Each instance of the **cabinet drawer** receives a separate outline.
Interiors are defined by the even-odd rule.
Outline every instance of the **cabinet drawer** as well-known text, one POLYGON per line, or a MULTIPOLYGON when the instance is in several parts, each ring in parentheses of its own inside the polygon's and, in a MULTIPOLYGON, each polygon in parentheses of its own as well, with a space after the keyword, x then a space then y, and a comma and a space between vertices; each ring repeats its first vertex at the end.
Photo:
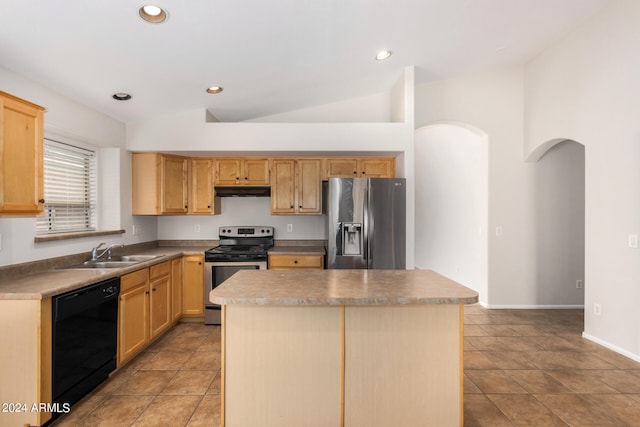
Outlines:
POLYGON ((168 275, 170 274, 171 270, 171 264, 168 260, 167 262, 162 262, 164 263, 154 265, 149 268, 150 272, 150 276, 151 280, 152 280, 161 276, 168 275))
POLYGON ((126 292, 139 286, 146 286, 149 278, 149 268, 145 268, 140 270, 127 274, 121 277, 121 294, 126 293, 126 292))
POLYGON ((269 268, 273 269, 282 268, 308 268, 323 269, 323 255, 271 255, 269 258, 269 268))

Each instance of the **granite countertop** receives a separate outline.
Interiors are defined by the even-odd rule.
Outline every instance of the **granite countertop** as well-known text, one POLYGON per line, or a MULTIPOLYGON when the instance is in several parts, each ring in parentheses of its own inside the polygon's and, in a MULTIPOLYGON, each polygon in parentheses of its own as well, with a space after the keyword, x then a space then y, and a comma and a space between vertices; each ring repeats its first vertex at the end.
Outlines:
POLYGON ((28 300, 43 299, 70 291, 111 278, 116 277, 185 255, 202 254, 210 247, 194 247, 180 246, 178 247, 159 247, 134 253, 138 255, 157 255, 157 258, 121 268, 97 269, 84 269, 62 268, 53 269, 9 279, 0 279, 0 300, 28 300))
POLYGON ((325 248, 322 246, 294 246, 278 245, 273 247, 268 251, 268 255, 325 255, 325 248))
POLYGON ((470 304, 478 302, 478 293, 431 270, 246 270, 238 272, 210 293, 211 302, 223 305, 325 306, 346 305, 415 305, 438 304, 470 304))

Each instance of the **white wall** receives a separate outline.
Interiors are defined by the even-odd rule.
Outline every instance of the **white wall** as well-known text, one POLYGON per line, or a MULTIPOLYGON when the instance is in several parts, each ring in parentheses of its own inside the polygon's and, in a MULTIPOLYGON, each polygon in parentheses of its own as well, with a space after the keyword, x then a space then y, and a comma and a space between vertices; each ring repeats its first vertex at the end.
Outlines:
POLYGON ((489 255, 487 304, 491 307, 535 307, 537 289, 535 251, 535 167, 522 161, 523 131, 523 70, 519 68, 509 68, 486 73, 426 84, 416 85, 416 126, 419 127, 438 122, 459 122, 478 129, 487 135, 489 144, 488 163, 489 212, 488 251, 489 255), (496 236, 496 227, 501 227, 502 235, 496 236))
POLYGON ((35 228, 35 221, 34 217, 20 218, 0 218, 0 266, 88 251, 99 242, 132 244, 156 239, 156 218, 143 218, 143 235, 131 236, 131 182, 130 161, 125 150, 125 124, 75 102, 34 82, 0 67, 0 90, 4 91, 46 107, 44 129, 45 137, 67 141, 73 140, 94 145, 98 150, 101 173, 99 185, 103 186, 101 205, 106 207, 98 221, 105 227, 124 228, 128 233, 109 236, 92 237, 34 244, 35 228))
POLYGON ((586 195, 585 204, 585 335, 640 360, 640 250, 627 246, 628 234, 640 234, 640 167, 640 134, 637 127, 640 114, 640 25, 640 1, 624 0, 614 2, 601 13, 531 62, 526 69, 526 136, 525 155, 538 155, 537 148, 559 138, 576 140, 585 146, 586 195), (593 311, 593 304, 601 304, 602 316, 596 316, 593 311))
POLYGON ((207 216, 166 216, 158 218, 158 239, 163 240, 179 240, 183 239, 204 240, 218 239, 218 228, 222 226, 235 225, 263 225, 275 227, 275 240, 324 240, 324 234, 326 215, 271 215, 270 198, 240 197, 221 198, 221 215, 207 216), (287 232, 287 224, 292 224, 292 232, 287 232), (197 224, 200 231, 196 231, 197 224))
POLYGON ((488 211, 488 143, 486 134, 462 126, 451 124, 435 124, 418 129, 415 138, 416 192, 416 266, 423 269, 432 269, 478 292, 480 303, 487 305, 488 248, 487 237, 488 211))
POLYGON ((584 280, 584 212, 585 189, 584 146, 569 140, 558 143, 548 150, 536 165, 536 183, 537 253, 537 302, 541 305, 551 305, 573 307, 582 307, 584 303, 584 288, 576 289, 576 280, 584 280))

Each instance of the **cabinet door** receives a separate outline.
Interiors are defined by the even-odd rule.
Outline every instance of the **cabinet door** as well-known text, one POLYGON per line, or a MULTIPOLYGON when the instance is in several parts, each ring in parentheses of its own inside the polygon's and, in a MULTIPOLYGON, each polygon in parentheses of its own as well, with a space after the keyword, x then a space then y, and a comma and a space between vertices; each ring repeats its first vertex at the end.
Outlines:
POLYGON ((321 204, 321 190, 322 186, 321 179, 321 160, 317 159, 302 159, 297 161, 297 175, 296 194, 297 198, 296 202, 297 208, 297 212, 303 214, 320 214, 322 209, 321 204))
POLYGON ((148 269, 144 269, 122 276, 121 279, 121 293, 119 299, 119 309, 118 362, 119 365, 133 356, 143 349, 150 340, 149 331, 149 300, 148 269))
POLYGON ((216 159, 216 168, 215 185, 236 185, 240 184, 240 177, 242 173, 242 163, 241 159, 235 158, 228 159, 216 159))
POLYGON ((269 166, 268 159, 246 159, 243 163, 243 183, 246 185, 251 185, 255 186, 260 185, 269 185, 269 166))
POLYGON ((358 176, 357 171, 358 168, 357 159, 353 158, 328 158, 327 161, 327 177, 343 177, 352 178, 358 176))
POLYGON ((161 163, 162 167, 161 171, 162 177, 162 213, 186 213, 188 208, 187 203, 187 189, 188 183, 187 179, 188 169, 187 158, 162 155, 161 163))
POLYGON ((171 315, 172 322, 178 321, 182 314, 182 258, 171 260, 171 286, 172 290, 171 305, 172 308, 171 315))
POLYGON ((214 212, 213 185, 213 161, 210 159, 191 159, 190 176, 190 184, 191 186, 188 213, 199 214, 210 214, 214 212))
POLYGON ((169 261, 155 265, 150 268, 150 338, 153 339, 170 326, 171 322, 171 263, 169 261))
POLYGON ((273 160, 272 164, 273 174, 271 193, 271 210, 273 214, 295 213, 295 160, 273 160))
POLYGON ((204 275, 203 256, 195 255, 183 257, 183 279, 182 312, 184 317, 199 317, 204 316, 204 275))
POLYGON ((391 178, 395 177, 395 158, 365 158, 363 159, 359 159, 358 163, 358 167, 361 177, 366 177, 371 178, 375 177, 386 178, 391 178))
POLYGON ((43 210, 43 108, 7 94, 0 92, 0 213, 13 214, 32 214, 36 215, 43 210))

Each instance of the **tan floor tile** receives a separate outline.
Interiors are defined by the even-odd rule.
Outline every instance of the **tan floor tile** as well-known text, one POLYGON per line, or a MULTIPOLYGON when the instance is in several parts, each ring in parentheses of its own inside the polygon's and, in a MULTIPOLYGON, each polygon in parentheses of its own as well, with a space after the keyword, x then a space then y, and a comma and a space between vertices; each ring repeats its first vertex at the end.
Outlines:
POLYGON ((530 359, 527 352, 497 351, 487 351, 483 353, 488 359, 494 363, 497 368, 502 369, 530 369, 536 367, 534 363, 530 359))
POLYGON ((157 396, 135 422, 132 426, 139 427, 159 427, 164 426, 169 427, 184 426, 193 414, 202 399, 202 396, 157 396))
POLYGON ((469 377, 469 376, 465 374, 463 383, 464 391, 465 394, 482 394, 482 392, 472 381, 469 377))
POLYGON ((563 337, 557 336, 535 336, 531 337, 528 337, 529 340, 539 346, 542 350, 549 351, 581 351, 580 347, 575 345, 570 341, 563 337))
POLYGON ((592 370, 550 370, 546 372, 573 392, 582 394, 589 393, 614 393, 617 391, 614 388, 601 381, 594 376, 592 370))
POLYGON ((180 369, 186 360, 190 357, 190 353, 169 351, 162 351, 154 354, 152 358, 141 365, 140 370, 176 370, 180 369))
POLYGON ((565 423, 531 395, 497 394, 486 395, 508 419, 516 426, 531 427, 529 426, 546 427, 566 427, 565 423))
POLYGON ((544 393, 545 394, 571 393, 571 390, 567 388, 554 378, 541 370, 507 370, 509 371, 504 371, 530 393, 540 394, 544 393))
POLYGON ((88 415, 101 404, 106 399, 106 395, 91 394, 83 399, 75 405, 71 406, 71 411, 57 420, 55 424, 56 427, 77 427, 84 426, 88 415))
POLYGON ((113 391, 113 395, 157 395, 166 387, 178 371, 172 371, 164 370, 160 371, 154 370, 142 370, 134 373, 129 380, 113 391))
POLYGON ((507 325, 492 324, 490 325, 483 325, 478 327, 485 331, 487 336, 494 336, 498 337, 503 336, 517 336, 519 335, 512 327, 507 325))
POLYGON ((468 370, 466 373, 476 386, 484 393, 504 393, 527 394, 526 390, 521 387, 517 382, 503 371, 501 370, 468 370))
POLYGON ((563 394, 559 395, 549 394, 534 396, 566 423, 571 426, 582 427, 619 427, 619 422, 614 418, 608 415, 603 408, 596 406, 584 396, 573 394, 563 394))
POLYGON ((512 427, 513 425, 505 415, 483 394, 470 394, 464 396, 464 427, 512 427))
POLYGON ((620 369, 637 370, 640 372, 640 363, 633 360, 620 354, 614 352, 610 350, 606 350, 602 347, 594 343, 592 344, 599 348, 593 354, 599 358, 610 364, 616 368, 620 369))
POLYGON ((130 426, 148 406, 154 398, 153 396, 109 396, 93 411, 86 417, 84 426, 108 427, 119 426, 130 426))
POLYGON ((205 395, 187 425, 187 427, 219 427, 221 424, 221 401, 219 395, 205 395))
POLYGON ((201 352, 201 351, 214 352, 221 353, 221 346, 220 337, 210 336, 204 340, 196 350, 196 351, 201 352))
POLYGON ((464 351, 463 356, 464 369, 495 369, 498 367, 490 359, 485 356, 483 352, 477 351, 464 351))
POLYGON ((633 393, 640 393, 640 377, 629 373, 631 371, 619 370, 598 370, 591 373, 592 376, 609 385, 619 392, 632 394, 633 393))
POLYGON ((165 352, 163 351, 180 352, 187 352, 189 353, 194 351, 203 343, 207 336, 200 335, 192 336, 179 336, 171 335, 164 338, 154 344, 153 347, 156 351, 165 352))
POLYGON ((474 350, 485 351, 509 351, 510 349, 506 343, 500 341, 502 337, 488 336, 471 336, 465 338, 465 349, 470 350, 466 346, 467 342, 472 345, 474 350))
POLYGON ((531 341, 530 337, 522 338, 524 337, 497 337, 498 343, 502 346, 506 347, 507 351, 539 351, 544 349, 532 341, 531 341))
POLYGON ((538 368, 547 370, 556 369, 613 369, 612 365, 608 364, 601 359, 591 354, 582 352, 555 351, 541 351, 539 352, 530 352, 531 359, 538 368))
POLYGON ((96 388, 93 392, 94 394, 105 395, 113 394, 112 393, 126 382, 134 375, 136 371, 132 370, 122 370, 112 374, 109 379, 96 388))
POLYGON ((206 393, 207 394, 221 394, 221 371, 219 370, 210 385, 206 393))
POLYGON ((215 352, 195 351, 197 352, 192 353, 190 357, 184 364, 182 367, 183 370, 217 370, 221 368, 221 353, 215 352))
POLYGON ((181 370, 177 373, 160 393, 163 395, 204 395, 208 389, 217 371, 212 370, 190 371, 181 370))
POLYGON ((465 325, 464 330, 464 336, 488 336, 488 333, 483 329, 481 325, 465 325))
POLYGON ((586 398, 596 406, 605 410, 607 414, 617 419, 620 423, 626 427, 640 427, 640 404, 634 399, 624 394, 599 394, 586 396, 586 398))

